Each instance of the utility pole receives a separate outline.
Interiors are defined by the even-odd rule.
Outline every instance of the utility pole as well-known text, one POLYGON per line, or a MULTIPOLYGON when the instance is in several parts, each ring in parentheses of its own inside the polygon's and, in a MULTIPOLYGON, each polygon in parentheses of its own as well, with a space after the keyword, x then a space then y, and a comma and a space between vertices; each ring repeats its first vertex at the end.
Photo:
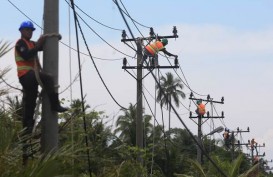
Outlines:
POLYGON ((240 129, 238 126, 236 131, 232 131, 231 139, 231 143, 232 147, 231 152, 232 160, 234 160, 235 146, 239 146, 239 148, 243 145, 249 146, 247 145, 250 143, 242 143, 238 140, 236 144, 235 141, 235 137, 234 133, 236 133, 236 136, 239 132, 240 134, 243 133, 249 133, 250 131, 249 127, 247 127, 247 130, 240 130, 240 129))
POLYGON ((260 153, 257 148, 259 148, 259 151, 261 147, 265 147, 265 143, 264 143, 261 145, 255 142, 254 144, 251 144, 251 140, 248 140, 248 145, 250 146, 251 154, 252 164, 254 161, 254 148, 256 151, 256 155, 257 157, 261 157, 265 156, 265 153, 261 154, 263 155, 259 154, 260 153))
MULTIPOLYGON (((149 40, 167 38, 176 38, 178 37, 176 27, 174 27, 173 31, 173 35, 169 36, 155 36, 154 31, 153 33, 153 28, 150 28, 150 37, 146 37, 138 38, 127 39, 126 36, 127 36, 125 30, 124 31, 123 29, 121 42, 123 42, 132 48, 132 47, 125 42, 132 41, 136 42, 137 48, 137 65, 135 66, 127 66, 127 59, 125 58, 124 57, 122 69, 126 70, 132 77, 136 79, 137 83, 137 103, 136 124, 136 146, 141 149, 143 149, 143 137, 144 139, 143 130, 143 111, 142 94, 143 90, 142 89, 142 80, 150 73, 155 69, 155 67, 151 66, 140 66, 138 65, 142 59, 143 56, 142 53, 143 44, 142 46, 143 40, 149 40), (137 69, 137 77, 136 77, 126 69, 137 69), (148 69, 149 72, 144 76, 143 77, 142 70, 143 69, 148 69)), ((178 68, 178 62, 179 61, 175 60, 175 66, 158 66, 157 68, 178 68)), ((137 159, 139 163, 143 164, 143 160, 141 156, 141 154, 139 154, 137 159)))
MULTIPOLYGON (((192 112, 190 112, 190 114, 189 118, 196 118, 198 119, 197 126, 198 126, 197 139, 199 145, 202 145, 202 124, 206 122, 209 118, 210 119, 224 118, 224 113, 223 111, 221 116, 210 116, 210 114, 211 113, 207 112, 207 116, 202 116, 196 115, 198 116, 192 116, 192 112), (207 119, 204 121, 202 121, 202 119, 207 119)), ((224 104, 224 98, 222 97, 221 101, 213 101, 213 99, 208 95, 206 100, 197 98, 193 98, 193 93, 191 92, 189 99, 197 101, 198 100, 206 102, 206 104, 209 103, 217 103, 224 104)), ((202 151, 198 145, 197 147, 197 160, 201 165, 202 163, 202 151)))
MULTIPOLYGON (((52 112, 50 105, 49 98, 43 92, 42 113, 42 118, 41 122, 42 126, 41 145, 41 150, 43 153, 47 153, 58 148, 58 117, 57 112, 52 112)), ((43 67, 44 71, 53 75, 54 81, 56 85, 58 85, 58 56, 59 52, 58 43, 58 38, 53 37, 51 38, 47 38, 46 42, 44 46, 43 59, 43 67)), ((44 0, 44 34, 59 33, 59 0, 44 0)), ((57 86, 56 90, 57 92, 57 86)))
MULTIPOLYGON (((136 144, 138 148, 143 149, 143 117, 142 119, 143 114, 143 110, 142 93, 142 70, 139 66, 137 69, 137 99, 136 97, 137 102, 136 123, 136 144)), ((136 42, 137 46, 137 63, 139 63, 142 59, 142 42, 139 38, 136 42)), ((142 164, 143 164, 143 160, 141 157, 141 153, 138 157, 138 161, 142 164)))

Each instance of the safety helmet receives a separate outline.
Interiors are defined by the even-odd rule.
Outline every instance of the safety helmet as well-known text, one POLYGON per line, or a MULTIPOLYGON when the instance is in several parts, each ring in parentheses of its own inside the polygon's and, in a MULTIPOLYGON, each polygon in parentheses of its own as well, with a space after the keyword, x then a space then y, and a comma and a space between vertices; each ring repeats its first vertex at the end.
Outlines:
POLYGON ((168 44, 168 40, 166 38, 162 38, 164 39, 161 39, 161 42, 164 44, 162 45, 167 45, 168 44))
POLYGON ((25 28, 30 28, 33 32, 35 29, 33 23, 30 21, 26 21, 22 22, 20 26, 19 31, 25 28))
POLYGON ((202 103, 202 100, 197 100, 196 102, 198 105, 202 103))

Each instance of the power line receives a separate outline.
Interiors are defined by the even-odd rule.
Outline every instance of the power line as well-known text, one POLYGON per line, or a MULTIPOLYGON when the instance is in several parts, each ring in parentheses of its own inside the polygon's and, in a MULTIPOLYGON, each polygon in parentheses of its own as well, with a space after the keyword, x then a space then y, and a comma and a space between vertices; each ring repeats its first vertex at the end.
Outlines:
MULTIPOLYGON (((177 117, 185 128, 189 134, 190 136, 194 141, 200 149, 202 152, 208 159, 213 165, 223 176, 227 177, 227 176, 217 165, 209 156, 205 151, 202 146, 196 139, 193 134, 189 129, 182 119, 181 118, 178 113, 174 107, 171 102, 170 103, 168 99, 167 102, 168 100, 171 109, 173 110, 177 117)), ((156 79, 155 75, 152 73, 151 73, 154 78, 155 82, 156 81, 159 88, 160 89, 162 89, 159 82, 156 79)), ((163 93, 165 96, 166 97, 165 93, 163 91, 163 93)))
MULTIPOLYGON (((75 4, 74 4, 76 8, 77 6, 77 10, 78 9, 88 17, 99 24, 105 27, 113 30, 122 31, 122 29, 120 29, 112 27, 109 26, 104 24, 105 23, 100 22, 89 15, 85 12, 78 6, 75 4)), ((68 4, 70 4, 66 1, 68 0, 65 0, 68 4)))
MULTIPOLYGON (((135 20, 128 14, 121 9, 120 10, 133 21, 141 26, 147 28, 151 28, 147 26, 140 23, 135 20)), ((111 0, 116 4, 117 5, 116 1, 115 0, 111 0)), ((121 0, 120 2, 122 3, 121 0)), ((118 8, 119 8, 119 7, 118 6, 118 8)))
MULTIPOLYGON (((96 70, 99 77, 107 91, 113 100, 119 107, 124 109, 127 110, 125 107, 121 106, 113 96, 106 84, 103 79, 99 71, 93 58, 90 51, 88 46, 84 35, 80 24, 76 16, 75 20, 76 20, 81 33, 83 39, 87 50, 88 50, 89 56, 96 70)), ((75 16, 77 14, 74 8, 73 11, 75 12, 75 16)), ((70 1, 73 2, 73 0, 70 1)))
MULTIPOLYGON (((82 78, 81 74, 80 59, 80 55, 78 51, 78 58, 79 73, 80 81, 81 97, 81 103, 83 115, 84 124, 85 138, 86 150, 88 158, 89 176, 91 177, 92 175, 91 166, 90 155, 88 142, 87 131, 87 127, 85 113, 84 101, 83 92, 82 78)), ((71 7, 73 11, 74 19, 76 34, 77 44, 77 48, 79 52, 79 47, 78 30, 77 23, 78 21, 76 13, 74 6, 74 2, 75 1, 71 0, 71 7)))
MULTIPOLYGON (((173 69, 177 75, 188 89, 192 92, 200 96, 208 96, 206 95, 200 94, 191 89, 191 88, 186 78, 182 69, 181 64, 180 67, 179 67, 182 74, 185 80, 185 83, 183 80, 179 75, 175 69, 173 69)), ((168 58, 165 54, 165 59, 166 57, 168 61, 171 66, 171 62, 169 60, 169 56, 168 58)))
MULTIPOLYGON (((143 38, 144 36, 136 25, 134 20, 132 19, 127 10, 122 1, 120 0, 121 3, 126 12, 125 15, 127 12, 127 15, 132 21, 134 25, 138 31, 141 35, 143 38)), ((124 11, 123 10, 123 12, 124 12, 124 11)))
MULTIPOLYGON (((36 26, 43 30, 43 28, 39 25, 27 15, 21 10, 13 3, 9 0, 7 1, 14 7, 23 15, 28 19, 33 22, 36 26)), ((93 56, 93 58, 101 60, 110 61, 122 60, 124 58, 110 59, 109 59, 98 57, 93 56)), ((61 41, 59 41, 60 43, 71 49, 73 49, 71 50, 78 52, 76 51, 78 50, 73 48, 61 41)), ((79 51, 81 55, 82 54, 86 56, 90 56, 89 55, 79 51)), ((132 58, 134 57, 128 56, 132 58)))
POLYGON ((119 50, 112 45, 99 35, 92 27, 88 24, 87 23, 78 13, 76 13, 78 17, 82 20, 89 29, 95 34, 104 42, 109 46, 118 52, 126 56, 133 58, 133 57, 119 50))

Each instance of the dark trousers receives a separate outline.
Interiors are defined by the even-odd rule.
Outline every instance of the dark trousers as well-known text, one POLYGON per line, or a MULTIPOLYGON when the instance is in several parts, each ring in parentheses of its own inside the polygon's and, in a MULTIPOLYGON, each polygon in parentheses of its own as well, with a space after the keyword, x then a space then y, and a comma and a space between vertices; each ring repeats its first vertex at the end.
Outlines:
POLYGON ((145 47, 143 50, 143 55, 142 62, 145 62, 148 57, 152 59, 154 61, 149 61, 151 62, 150 65, 158 65, 158 55, 156 54, 154 55, 150 54, 150 53, 145 47))
MULTIPOLYGON (((19 82, 20 82, 23 88, 23 120, 22 118, 23 124, 23 128, 27 129, 26 130, 26 133, 29 134, 31 133, 34 125, 34 119, 33 121, 34 111, 36 106, 36 102, 38 91, 38 83, 35 76, 35 72, 32 70, 23 76, 19 78, 19 82)), ((39 77, 42 82, 47 95, 51 95, 55 93, 54 85, 54 81, 52 76, 48 74, 43 72, 39 72, 39 77)))
MULTIPOLYGON (((34 125, 35 122, 34 117, 34 113, 36 105, 36 102, 38 94, 38 85, 39 85, 35 76, 35 72, 32 70, 26 74, 19 78, 19 82, 20 82, 23 88, 23 115, 22 122, 24 130, 23 136, 24 135, 31 135, 34 125)), ((46 92, 48 96, 52 95, 55 93, 53 77, 46 73, 40 72, 39 71, 39 76, 44 88, 43 88, 45 92, 46 92)), ((26 165, 28 160, 29 154, 29 148, 32 149, 31 145, 29 145, 27 141, 23 142, 23 165, 26 165)), ((31 149, 30 152, 32 151, 31 149)))

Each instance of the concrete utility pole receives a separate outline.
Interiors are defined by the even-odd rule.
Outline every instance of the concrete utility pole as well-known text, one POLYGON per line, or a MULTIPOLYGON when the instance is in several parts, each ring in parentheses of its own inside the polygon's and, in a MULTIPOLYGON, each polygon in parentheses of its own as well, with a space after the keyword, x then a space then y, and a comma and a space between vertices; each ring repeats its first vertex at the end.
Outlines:
POLYGON ((256 143, 251 146, 251 140, 248 140, 248 146, 250 146, 251 154, 251 159, 253 164, 254 158, 255 156, 260 157, 264 157, 265 155, 265 153, 261 154, 258 154, 261 152, 259 152, 261 147, 265 147, 265 143, 264 143, 261 145, 257 143, 256 143), (254 148, 256 150, 256 154, 254 157, 254 148), (259 151, 258 149, 259 147, 259 151))
MULTIPOLYGON (((207 112, 207 116, 202 116, 196 115, 198 116, 192 116, 192 112, 190 112, 190 114, 189 118, 197 118, 198 120, 197 124, 198 128, 197 137, 198 144, 200 145, 204 144, 202 142, 202 124, 206 122, 209 119, 215 118, 214 119, 220 118, 224 118, 224 114, 223 111, 221 116, 210 116, 209 112, 207 112), (202 121, 202 119, 205 119, 205 121, 202 121)), ((221 101, 213 101, 213 99, 208 95, 206 100, 195 98, 193 98, 193 93, 191 93, 189 99, 197 101, 198 100, 203 101, 209 103, 217 103, 224 104, 224 98, 222 97, 221 101)), ((203 163, 202 156, 203 156, 202 151, 200 148, 200 146, 197 146, 197 161, 201 164, 203 163)))
MULTIPOLYGON (((137 103, 136 124, 136 146, 142 149, 143 149, 143 137, 144 139, 143 132, 143 113, 142 92, 142 80, 156 67, 148 66, 138 66, 138 65, 142 59, 143 55, 142 54, 142 47, 143 49, 142 41, 145 40, 149 40, 156 39, 156 37, 154 33, 152 27, 150 30, 150 37, 126 39, 126 34, 125 29, 122 33, 122 39, 121 41, 128 45, 130 47, 132 47, 125 42, 129 41, 133 41, 136 42, 137 48, 137 66, 126 66, 127 62, 126 58, 125 57, 123 61, 123 65, 122 69, 124 69, 133 77, 137 80, 137 103), (135 78, 136 77, 127 70, 128 69, 137 69, 137 77, 135 78), (150 71, 144 76, 143 77, 142 70, 142 69, 147 69, 150 71)), ((170 36, 157 36, 157 39, 168 38, 177 38, 177 31, 175 26, 174 29, 174 35, 170 36)), ((179 67, 177 61, 174 62, 176 62, 175 66, 160 66, 156 68, 177 68, 179 67)), ((141 153, 138 157, 138 161, 143 164, 143 160, 141 157, 141 153)))
POLYGON ((249 127, 247 127, 247 130, 240 130, 238 126, 236 131, 232 131, 231 136, 231 142, 230 142, 232 147, 231 150, 232 161, 233 159, 234 161, 235 147, 236 146, 240 147, 239 148, 239 150, 242 145, 246 145, 247 147, 248 143, 241 143, 238 139, 237 145, 235 142, 235 137, 239 132, 240 134, 243 133, 249 133, 250 131, 249 127), (235 134, 236 132, 236 135, 235 134))
MULTIPOLYGON (((49 98, 43 92, 42 113, 42 118, 41 122, 42 126, 41 145, 41 149, 43 153, 47 153, 58 148, 58 117, 57 112, 52 112, 50 105, 49 98)), ((44 46, 43 59, 43 67, 44 71, 53 75, 54 79, 56 85, 58 85, 58 55, 59 51, 58 44, 58 38, 53 37, 51 38, 47 38, 46 42, 44 46)), ((59 0, 44 0, 44 34, 59 33, 59 0)), ((56 91, 58 89, 56 86, 56 91)))
MULTIPOLYGON (((142 70, 141 68, 137 68, 137 99, 136 97, 137 103, 136 122, 136 144, 138 148, 143 149, 143 111, 142 92, 142 70)), ((140 39, 136 41, 137 45, 137 63, 139 63, 142 59, 142 42, 140 39)), ((143 160, 141 157, 141 155, 138 156, 138 161, 142 164, 143 164, 143 160)))

